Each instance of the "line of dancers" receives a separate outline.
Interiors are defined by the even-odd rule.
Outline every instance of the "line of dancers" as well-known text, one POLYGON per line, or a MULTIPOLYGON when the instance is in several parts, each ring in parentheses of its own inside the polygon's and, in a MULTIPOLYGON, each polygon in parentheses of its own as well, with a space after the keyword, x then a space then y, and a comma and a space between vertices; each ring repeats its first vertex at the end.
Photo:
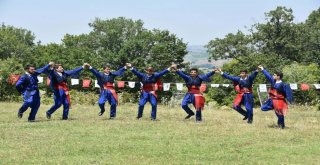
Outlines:
POLYGON ((199 74, 198 69, 194 68, 190 69, 188 74, 177 68, 176 63, 163 70, 158 72, 154 71, 153 67, 149 66, 142 72, 138 70, 131 64, 127 63, 117 71, 111 71, 111 66, 104 66, 102 72, 100 72, 89 64, 85 63, 81 66, 72 70, 65 70, 61 64, 54 64, 54 62, 50 62, 42 68, 36 70, 35 65, 29 65, 25 66, 25 72, 16 83, 16 89, 23 95, 24 103, 18 111, 18 118, 22 118, 25 111, 30 107, 31 109, 28 119, 29 122, 34 122, 38 110, 40 106, 40 95, 38 87, 38 81, 37 76, 41 74, 46 74, 50 79, 50 87, 52 88, 54 96, 54 105, 46 111, 46 118, 51 119, 53 113, 63 105, 63 111, 62 120, 68 120, 70 104, 70 95, 67 83, 67 77, 79 75, 83 69, 88 69, 97 79, 101 90, 98 102, 100 109, 99 116, 103 115, 105 111, 105 104, 107 100, 110 105, 110 119, 115 119, 117 111, 118 97, 113 85, 116 77, 121 76, 129 69, 132 73, 138 77, 142 84, 138 109, 137 119, 142 119, 144 107, 147 102, 150 102, 152 108, 151 113, 151 120, 156 122, 157 116, 157 91, 159 87, 159 79, 164 75, 171 71, 177 74, 184 80, 188 90, 183 99, 181 105, 182 109, 188 114, 184 119, 189 119, 195 115, 195 122, 202 122, 202 110, 204 109, 205 101, 203 94, 200 91, 200 87, 203 81, 208 82, 215 73, 219 74, 223 77, 232 81, 235 86, 237 93, 233 103, 233 108, 243 116, 243 120, 247 120, 248 125, 253 122, 253 111, 254 99, 252 89, 253 83, 259 71, 262 72, 271 85, 268 99, 261 107, 262 111, 274 110, 278 120, 278 124, 279 128, 285 128, 284 116, 288 113, 288 102, 292 102, 293 98, 290 86, 282 81, 283 74, 280 72, 276 72, 272 75, 261 65, 249 75, 247 70, 241 70, 239 76, 231 76, 224 72, 219 68, 211 70, 208 74, 199 74), (195 112, 190 109, 189 104, 194 105, 195 112), (244 104, 245 110, 242 107, 244 104))

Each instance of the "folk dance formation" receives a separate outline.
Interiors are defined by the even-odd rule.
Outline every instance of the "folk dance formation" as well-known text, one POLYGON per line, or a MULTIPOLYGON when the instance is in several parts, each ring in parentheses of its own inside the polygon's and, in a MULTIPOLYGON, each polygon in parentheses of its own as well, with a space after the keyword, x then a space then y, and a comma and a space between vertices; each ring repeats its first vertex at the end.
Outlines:
POLYGON ((17 114, 18 118, 22 118, 25 111, 30 107, 31 109, 28 119, 29 122, 34 122, 40 105, 40 95, 38 85, 38 80, 37 76, 41 74, 46 74, 50 80, 50 86, 53 91, 54 104, 50 109, 46 111, 46 117, 50 120, 53 113, 63 105, 63 109, 62 120, 68 120, 69 111, 71 104, 69 90, 67 84, 67 78, 71 76, 78 76, 83 69, 87 69, 95 76, 100 87, 100 94, 98 104, 100 109, 99 116, 103 115, 105 111, 105 104, 107 100, 110 105, 110 114, 109 119, 115 119, 117 111, 118 97, 113 84, 116 77, 121 76, 129 69, 140 81, 142 85, 138 107, 137 119, 142 119, 144 107, 148 101, 151 105, 151 120, 156 122, 157 116, 157 91, 159 87, 160 79, 163 75, 174 72, 184 80, 188 90, 181 103, 181 107, 188 114, 184 119, 189 119, 195 115, 196 122, 202 122, 202 110, 204 109, 205 99, 199 88, 203 82, 211 82, 210 78, 217 72, 224 78, 231 80, 235 87, 237 94, 233 103, 233 109, 242 115, 249 125, 253 122, 253 114, 254 98, 252 89, 254 81, 260 70, 271 86, 268 92, 269 96, 267 101, 261 107, 262 111, 274 110, 278 120, 277 125, 281 128, 285 128, 285 122, 284 118, 288 112, 288 101, 290 104, 293 100, 292 91, 289 85, 282 81, 283 74, 280 72, 275 72, 272 76, 261 64, 256 68, 259 68, 249 75, 247 70, 241 70, 239 76, 231 76, 224 72, 219 68, 213 70, 206 74, 199 74, 197 68, 191 68, 188 74, 178 69, 176 63, 163 70, 156 73, 151 65, 146 68, 145 73, 138 71, 132 64, 127 63, 118 70, 112 72, 110 66, 104 66, 101 73, 86 62, 81 66, 72 70, 65 70, 61 64, 54 64, 54 62, 50 62, 42 68, 36 70, 35 65, 29 65, 25 66, 25 72, 16 83, 16 88, 18 92, 22 94, 24 101, 17 114), (195 107, 194 113, 188 105, 191 104, 195 107), (242 107, 244 104, 245 110, 242 107))

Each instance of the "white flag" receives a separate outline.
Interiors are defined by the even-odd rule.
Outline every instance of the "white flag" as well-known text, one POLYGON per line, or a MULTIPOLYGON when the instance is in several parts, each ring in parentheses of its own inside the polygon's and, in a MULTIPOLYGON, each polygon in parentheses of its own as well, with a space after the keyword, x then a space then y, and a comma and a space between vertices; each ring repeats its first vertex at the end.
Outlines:
POLYGON ((211 84, 211 87, 219 87, 219 84, 211 84))
POLYGON ((43 83, 43 77, 39 76, 37 77, 38 79, 38 83, 43 83))
POLYGON ((262 92, 267 92, 267 88, 266 84, 259 84, 259 91, 262 92))
POLYGON ((183 84, 181 83, 176 83, 177 89, 177 90, 182 91, 183 89, 183 84))
POLYGON ((100 85, 99 87, 98 82, 99 81, 95 80, 95 88, 100 88, 100 85))
POLYGON ((71 79, 71 85, 79 85, 79 79, 71 79))
POLYGON ((298 88, 297 84, 290 84, 290 88, 293 90, 297 90, 298 88))
POLYGON ((135 82, 133 82, 129 81, 128 84, 130 88, 134 88, 135 86, 135 82))
POLYGON ((231 85, 229 84, 222 84, 223 87, 229 87, 231 85))
POLYGON ((170 83, 163 83, 163 91, 169 91, 170 87, 170 83))
POLYGON ((320 84, 314 84, 314 85, 316 89, 320 89, 320 84))

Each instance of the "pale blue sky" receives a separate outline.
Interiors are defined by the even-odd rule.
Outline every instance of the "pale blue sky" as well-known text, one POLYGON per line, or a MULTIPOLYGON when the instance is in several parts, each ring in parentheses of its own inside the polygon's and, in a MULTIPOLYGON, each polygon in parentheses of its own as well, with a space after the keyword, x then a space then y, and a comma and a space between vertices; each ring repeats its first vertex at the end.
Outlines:
POLYGON ((212 39, 217 37, 222 38, 225 34, 237 32, 237 30, 246 31, 245 26, 249 27, 258 22, 264 22, 264 13, 274 9, 278 6, 285 6, 293 9, 293 13, 295 17, 295 22, 303 22, 312 11, 320 8, 320 0, 111 0, 13 0, 0 0, 0 22, 9 25, 25 28, 32 31, 37 36, 36 41, 41 40, 43 44, 52 42, 59 43, 66 33, 73 34, 87 33, 92 30, 88 27, 88 23, 93 21, 95 17, 104 18, 112 18, 122 16, 129 18, 143 20, 145 27, 149 29, 156 28, 169 31, 175 34, 185 42, 191 45, 205 45, 212 39))

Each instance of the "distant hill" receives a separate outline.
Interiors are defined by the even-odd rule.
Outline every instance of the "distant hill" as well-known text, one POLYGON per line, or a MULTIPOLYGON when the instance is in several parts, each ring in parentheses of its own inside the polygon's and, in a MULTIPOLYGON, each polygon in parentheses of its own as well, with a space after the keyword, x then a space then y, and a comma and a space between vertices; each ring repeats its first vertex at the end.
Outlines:
POLYGON ((191 63, 191 65, 196 67, 203 68, 207 68, 220 67, 225 63, 229 61, 230 60, 218 60, 216 61, 208 62, 209 54, 208 55, 207 50, 204 46, 200 45, 191 45, 187 47, 188 53, 185 57, 184 60, 191 63))

